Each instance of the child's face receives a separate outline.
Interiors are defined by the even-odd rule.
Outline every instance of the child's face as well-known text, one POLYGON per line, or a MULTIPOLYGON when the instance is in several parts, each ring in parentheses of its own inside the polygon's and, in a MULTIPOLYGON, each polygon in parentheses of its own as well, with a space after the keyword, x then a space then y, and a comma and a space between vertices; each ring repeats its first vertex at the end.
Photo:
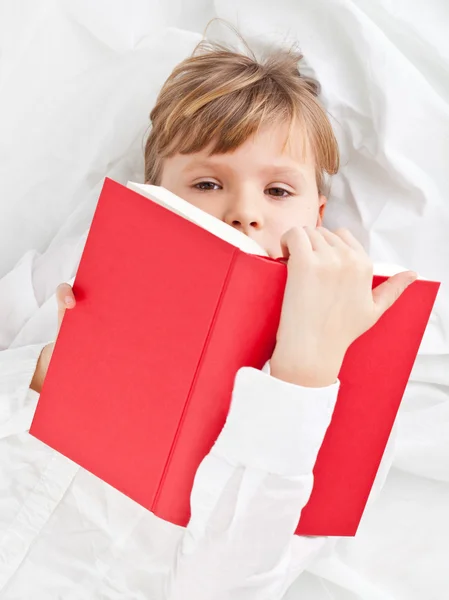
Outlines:
POLYGON ((164 160, 160 184, 182 198, 239 230, 253 239, 273 258, 282 257, 280 238, 284 232, 294 226, 306 226, 315 227, 321 224, 327 198, 317 192, 314 161, 310 156, 302 157, 300 143, 296 148, 293 140, 300 139, 301 132, 292 130, 291 143, 282 151, 287 135, 288 124, 277 126, 267 126, 231 153, 210 155, 210 147, 193 154, 177 154, 164 160))

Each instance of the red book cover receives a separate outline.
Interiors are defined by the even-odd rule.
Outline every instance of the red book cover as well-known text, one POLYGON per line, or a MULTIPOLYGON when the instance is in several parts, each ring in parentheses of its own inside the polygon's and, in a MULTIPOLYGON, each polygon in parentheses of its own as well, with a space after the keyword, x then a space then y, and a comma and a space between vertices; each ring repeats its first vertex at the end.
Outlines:
MULTIPOLYGON (((66 310, 31 427, 30 433, 165 520, 186 527, 190 517, 190 494, 197 468, 214 443, 226 420, 236 373, 242 365, 261 369, 274 350, 288 268, 277 260, 245 252, 181 216, 106 177, 73 285, 77 304, 74 310, 66 310)), ((296 533, 300 535, 355 536, 384 451, 439 288, 439 283, 420 279, 410 286, 374 327, 357 339, 348 350, 339 376, 341 385, 334 413, 315 463, 313 492, 301 515, 296 533)), ((373 288, 388 278, 374 276, 373 288)))

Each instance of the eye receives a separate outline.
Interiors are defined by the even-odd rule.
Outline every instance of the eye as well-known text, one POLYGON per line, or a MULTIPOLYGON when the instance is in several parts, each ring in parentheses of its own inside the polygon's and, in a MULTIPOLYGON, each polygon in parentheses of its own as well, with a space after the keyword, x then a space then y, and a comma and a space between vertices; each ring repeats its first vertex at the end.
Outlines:
POLYGON ((192 187, 201 191, 215 191, 216 189, 220 189, 220 185, 216 183, 211 181, 203 181, 193 185, 195 186, 192 187), (216 186, 215 188, 212 186, 216 186))
POLYGON ((272 196, 283 198, 285 198, 293 195, 292 193, 287 190, 283 188, 277 187, 271 187, 273 188, 269 188, 264 192, 272 196))

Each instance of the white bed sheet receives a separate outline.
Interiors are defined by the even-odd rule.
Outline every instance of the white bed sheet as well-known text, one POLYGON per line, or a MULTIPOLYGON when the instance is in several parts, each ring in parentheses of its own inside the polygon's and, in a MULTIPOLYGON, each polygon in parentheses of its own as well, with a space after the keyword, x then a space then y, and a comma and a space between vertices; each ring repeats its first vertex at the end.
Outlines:
POLYGON ((62 252, 88 228, 104 176, 123 181, 142 181, 142 147, 149 112, 159 88, 173 66, 194 49, 209 18, 216 15, 235 23, 256 50, 291 39, 298 40, 310 69, 323 84, 323 96, 339 138, 343 156, 341 173, 334 178, 325 226, 347 226, 361 239, 375 261, 400 263, 427 277, 442 281, 441 290, 397 419, 398 429, 394 462, 380 497, 368 506, 356 538, 338 540, 333 555, 317 562, 292 585, 287 600, 299 600, 307 589, 307 600, 445 600, 449 595, 449 208, 447 197, 449 146, 449 4, 444 0, 428 0, 424 5, 416 0, 279 0, 262 4, 253 0, 177 0, 121 0, 88 2, 1 0, 0 9, 0 277, 13 267, 27 250, 62 252))

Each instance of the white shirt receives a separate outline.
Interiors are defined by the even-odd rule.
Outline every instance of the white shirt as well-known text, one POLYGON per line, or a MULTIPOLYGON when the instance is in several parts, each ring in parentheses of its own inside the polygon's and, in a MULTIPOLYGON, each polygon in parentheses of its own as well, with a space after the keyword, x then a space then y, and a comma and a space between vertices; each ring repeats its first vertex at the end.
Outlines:
MULTIPOLYGON (((313 466, 334 410, 340 381, 323 388, 306 388, 271 377, 268 362, 262 371, 248 367, 241 368, 236 375, 228 419, 213 448, 198 467, 191 496, 191 519, 186 529, 164 521, 33 437, 28 432, 39 395, 28 388, 42 347, 57 336, 56 286, 63 281, 73 282, 87 233, 79 240, 72 239, 42 255, 30 250, 0 283, 0 596, 1 600, 112 599, 143 600, 275 600, 284 598, 291 583, 318 558, 329 555, 338 538, 294 536, 293 532, 313 487, 313 466)), ((385 453, 375 484, 377 494, 382 485, 391 457, 385 453)))

